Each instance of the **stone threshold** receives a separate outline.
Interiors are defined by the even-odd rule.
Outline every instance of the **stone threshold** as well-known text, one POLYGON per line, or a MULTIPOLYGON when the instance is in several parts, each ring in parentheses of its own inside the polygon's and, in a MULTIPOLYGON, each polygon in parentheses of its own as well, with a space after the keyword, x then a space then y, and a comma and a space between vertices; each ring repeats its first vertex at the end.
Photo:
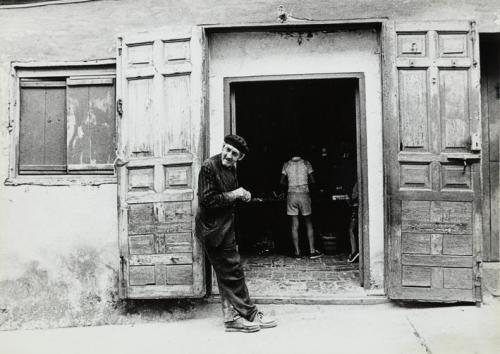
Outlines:
MULTIPOLYGON (((330 296, 313 297, 295 296, 251 296, 252 300, 257 304, 285 304, 308 305, 374 305, 388 303, 392 301, 384 295, 349 296, 337 296, 333 294, 330 296)), ((207 298, 208 303, 220 303, 220 295, 212 295, 207 298)))

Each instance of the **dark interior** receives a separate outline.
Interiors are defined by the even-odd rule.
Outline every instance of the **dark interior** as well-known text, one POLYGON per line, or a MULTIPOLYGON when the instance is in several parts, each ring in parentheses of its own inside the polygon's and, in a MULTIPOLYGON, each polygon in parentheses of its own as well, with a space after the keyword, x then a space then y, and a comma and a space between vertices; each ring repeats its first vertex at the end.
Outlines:
MULTIPOLYGON (((349 208, 345 200, 332 200, 332 195, 350 195, 357 177, 356 134, 356 92, 358 85, 358 79, 310 79, 232 83, 231 88, 235 95, 236 133, 246 138, 251 151, 238 167, 238 177, 241 185, 252 192, 253 202, 240 205, 237 212, 237 235, 240 252, 245 254, 275 253, 290 254, 292 249, 288 218, 286 214, 286 190, 279 185, 283 163, 289 159, 292 145, 300 144, 305 158, 310 161, 315 171, 316 186, 312 190, 313 212, 312 216, 315 230, 316 247, 328 253, 343 253, 349 251, 348 234, 349 208)), ((301 248, 307 250, 305 230, 300 230, 301 248)))

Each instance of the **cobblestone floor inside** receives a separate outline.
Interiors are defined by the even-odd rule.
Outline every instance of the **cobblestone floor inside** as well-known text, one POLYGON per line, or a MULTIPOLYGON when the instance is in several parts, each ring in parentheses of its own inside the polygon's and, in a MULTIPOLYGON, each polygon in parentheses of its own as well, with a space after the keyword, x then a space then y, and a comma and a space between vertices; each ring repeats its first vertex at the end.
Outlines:
POLYGON ((364 290, 360 285, 360 276, 357 263, 347 263, 347 254, 331 255, 325 255, 321 258, 314 260, 306 258, 297 260, 286 255, 267 254, 263 255, 242 255, 242 261, 248 288, 252 296, 267 297, 306 297, 310 298, 327 297, 348 297, 365 296, 364 290))

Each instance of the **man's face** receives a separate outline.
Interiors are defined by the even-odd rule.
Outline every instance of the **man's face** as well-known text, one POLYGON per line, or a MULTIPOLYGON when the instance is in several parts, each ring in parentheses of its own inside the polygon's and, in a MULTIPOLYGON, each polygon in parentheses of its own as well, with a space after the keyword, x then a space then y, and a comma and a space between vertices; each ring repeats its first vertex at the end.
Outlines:
POLYGON ((231 145, 226 143, 225 143, 222 148, 221 157, 222 155, 222 164, 226 167, 231 167, 235 165, 237 161, 241 160, 243 158, 244 154, 240 153, 240 151, 231 145))

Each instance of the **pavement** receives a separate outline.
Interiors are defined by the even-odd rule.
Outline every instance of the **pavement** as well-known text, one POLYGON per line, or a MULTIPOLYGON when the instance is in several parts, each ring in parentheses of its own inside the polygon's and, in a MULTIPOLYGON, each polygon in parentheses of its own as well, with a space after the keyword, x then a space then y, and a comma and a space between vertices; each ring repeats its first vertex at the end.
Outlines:
POLYGON ((363 297, 367 294, 360 284, 359 263, 347 263, 348 254, 325 255, 318 259, 311 260, 306 257, 298 260, 291 257, 277 254, 262 254, 264 255, 242 256, 242 263, 245 273, 246 284, 251 294, 257 294, 261 297, 281 298, 286 297, 302 298, 363 297))
POLYGON ((278 327, 262 330, 256 333, 226 333, 221 321, 220 304, 208 304, 208 310, 200 312, 194 318, 169 322, 153 322, 141 324, 34 330, 0 331, 0 354, 27 354, 36 353, 65 354, 108 354, 167 353, 171 354, 196 353, 237 354, 254 353, 382 353, 386 354, 397 353, 409 354, 414 353, 500 353, 500 300, 489 296, 481 307, 470 305, 407 304, 403 305, 394 302, 372 305, 295 305, 289 304, 259 305, 260 309, 276 316, 279 322, 278 327))

